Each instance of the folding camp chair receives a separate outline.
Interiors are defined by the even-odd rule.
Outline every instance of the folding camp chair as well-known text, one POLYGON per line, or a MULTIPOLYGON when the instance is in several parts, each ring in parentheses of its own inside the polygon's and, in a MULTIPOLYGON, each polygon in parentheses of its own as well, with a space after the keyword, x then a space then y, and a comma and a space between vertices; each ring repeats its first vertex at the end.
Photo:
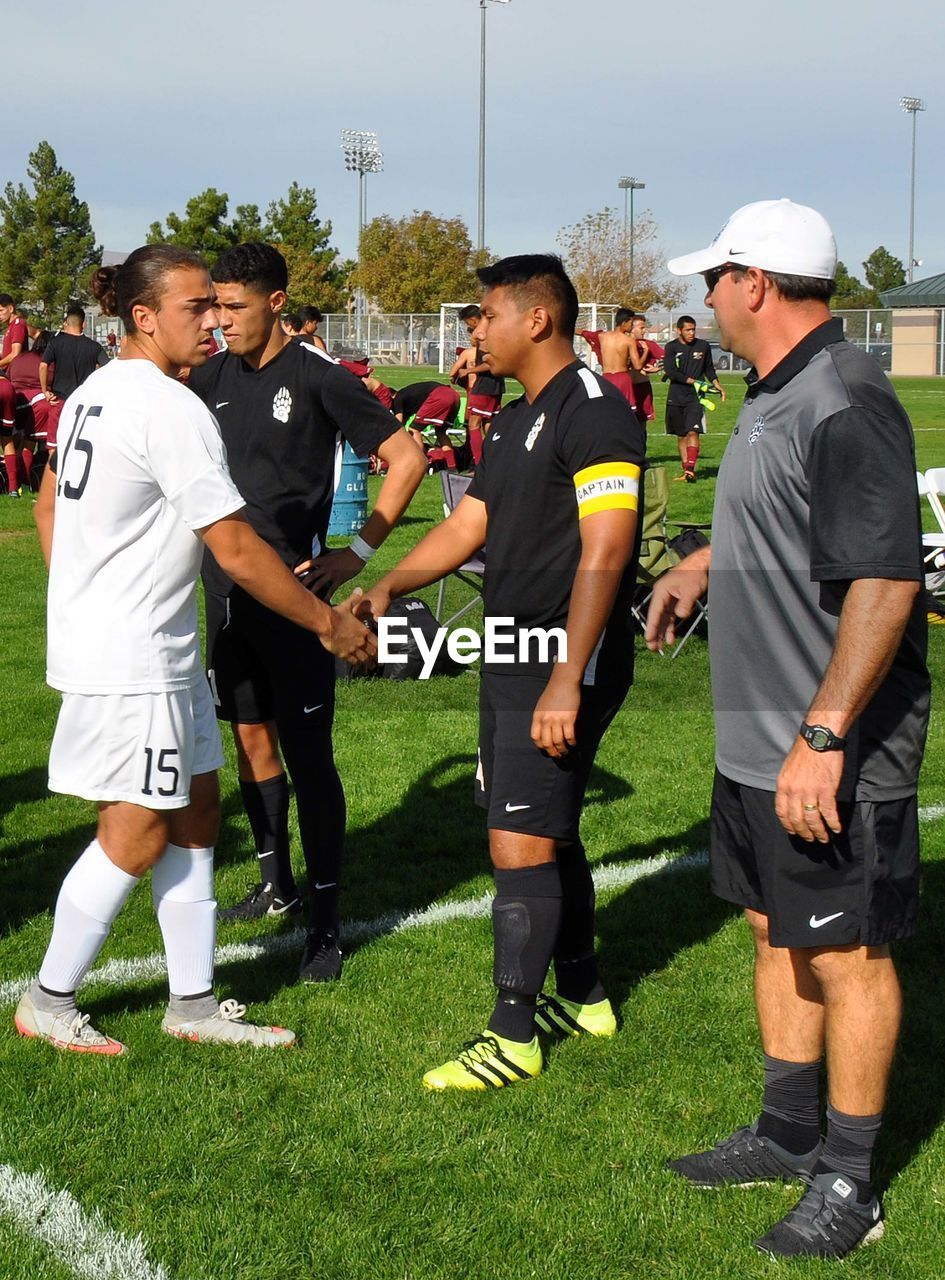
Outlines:
POLYGON ((922 534, 925 584, 926 591, 939 603, 945 603, 945 507, 942 502, 942 495, 945 491, 945 468, 933 468, 924 473, 916 472, 918 495, 927 499, 937 525, 937 531, 922 534))
MULTIPOLYGON (((481 602, 482 578, 485 567, 485 548, 483 547, 468 560, 446 577, 440 580, 435 615, 441 626, 449 627, 481 602), (475 591, 473 598, 468 601, 455 613, 448 618, 443 617, 448 577, 454 577, 475 591)), ((444 505, 444 515, 448 517, 465 493, 473 476, 445 470, 439 473, 443 491, 444 505)))
MULTIPOLYGON (((666 466, 650 466, 644 473, 644 494, 640 551, 637 578, 638 587, 632 608, 632 613, 641 630, 645 632, 647 611, 656 581, 683 558, 671 544, 667 526, 673 525, 683 533, 687 530, 701 532, 709 529, 710 525, 698 522, 668 521, 669 484, 666 466)), ((708 619, 708 603, 706 597, 701 597, 697 602, 681 633, 677 630, 677 640, 671 651, 660 650, 662 656, 677 657, 700 624, 708 619)))

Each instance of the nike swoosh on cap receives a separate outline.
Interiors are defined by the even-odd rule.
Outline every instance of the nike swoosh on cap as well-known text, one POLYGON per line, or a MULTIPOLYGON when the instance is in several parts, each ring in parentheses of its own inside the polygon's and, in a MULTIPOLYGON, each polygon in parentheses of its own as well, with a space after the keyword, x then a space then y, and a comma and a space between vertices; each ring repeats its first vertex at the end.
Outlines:
POLYGON ((810 915, 809 926, 814 929, 820 928, 830 922, 842 916, 845 912, 841 911, 818 919, 815 914, 810 915))
POLYGON ((214 408, 218 409, 224 407, 230 403, 228 402, 217 402, 214 408))
POLYGON ((509 813, 530 808, 530 804, 513 805, 506 802, 505 811, 509 813))

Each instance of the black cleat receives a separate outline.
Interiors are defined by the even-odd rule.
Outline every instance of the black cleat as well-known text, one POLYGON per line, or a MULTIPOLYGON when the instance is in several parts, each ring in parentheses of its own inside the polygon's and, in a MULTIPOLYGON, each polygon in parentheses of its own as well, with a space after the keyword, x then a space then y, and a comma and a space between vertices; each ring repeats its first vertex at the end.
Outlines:
POLYGON ((336 932, 329 929, 316 930, 311 928, 307 933, 299 970, 299 974, 302 981, 315 983, 332 981, 340 978, 343 966, 343 956, 336 932))
POLYGON ((884 1233, 882 1204, 875 1195, 866 1203, 857 1202, 855 1185, 838 1172, 826 1172, 806 1179, 808 1186, 799 1203, 764 1236, 755 1242, 755 1247, 761 1252, 778 1257, 811 1257, 829 1259, 842 1259, 859 1247, 879 1239, 884 1233))
POLYGON ((257 884, 244 899, 230 907, 218 911, 218 920, 224 923, 262 919, 267 916, 290 916, 299 914, 302 910, 301 898, 297 894, 287 902, 275 895, 271 884, 257 884))
POLYGON ((709 1150, 666 1161, 666 1167, 699 1188, 712 1189, 727 1186, 751 1187, 779 1180, 789 1181, 798 1180, 810 1172, 820 1155, 820 1144, 811 1152, 797 1157, 768 1138, 758 1136, 753 1125, 738 1130, 709 1150))

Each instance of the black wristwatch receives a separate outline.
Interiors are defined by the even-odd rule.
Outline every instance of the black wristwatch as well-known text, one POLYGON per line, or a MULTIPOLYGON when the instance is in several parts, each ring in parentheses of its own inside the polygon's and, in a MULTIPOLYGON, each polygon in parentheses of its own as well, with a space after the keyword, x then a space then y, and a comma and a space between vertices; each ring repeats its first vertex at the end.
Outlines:
POLYGON ((828 728, 822 725, 810 725, 806 721, 801 723, 799 734, 814 751, 821 752, 843 750, 846 745, 846 739, 837 736, 828 728))

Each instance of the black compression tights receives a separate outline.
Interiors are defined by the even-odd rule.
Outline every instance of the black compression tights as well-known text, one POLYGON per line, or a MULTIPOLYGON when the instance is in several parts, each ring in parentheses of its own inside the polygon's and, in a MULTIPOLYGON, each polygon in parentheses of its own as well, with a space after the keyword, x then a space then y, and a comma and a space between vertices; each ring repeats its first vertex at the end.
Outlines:
POLYGON ((319 929, 336 928, 346 820, 346 806, 343 788, 334 760, 330 724, 278 725, 280 744, 295 793, 301 842, 306 865, 312 926, 319 929))

